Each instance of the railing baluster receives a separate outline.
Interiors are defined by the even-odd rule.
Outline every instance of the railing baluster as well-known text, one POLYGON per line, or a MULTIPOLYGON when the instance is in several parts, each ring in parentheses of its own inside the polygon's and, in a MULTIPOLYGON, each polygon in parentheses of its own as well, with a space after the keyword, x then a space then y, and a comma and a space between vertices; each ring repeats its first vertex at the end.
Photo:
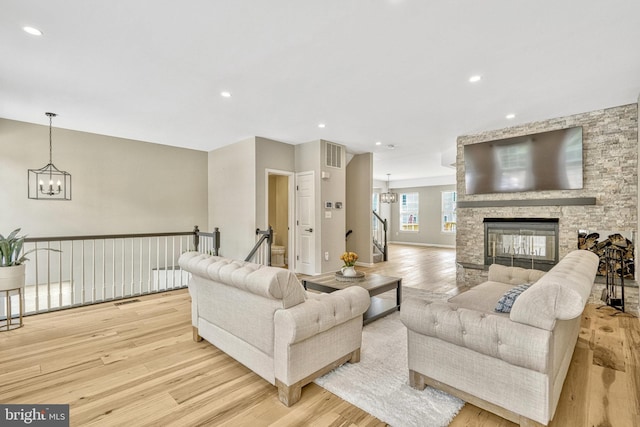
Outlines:
MULTIPOLYGON (((179 240, 179 257, 183 252, 183 241, 182 236, 179 240)), ((184 286, 183 281, 183 276, 181 268, 180 270, 180 282, 179 286, 181 287, 184 286)))
POLYGON ((160 239, 159 236, 156 240, 156 277, 154 281, 154 285, 155 291, 160 291, 160 277, 159 273, 160 259, 160 239))
POLYGON ((169 287, 169 269, 168 271, 169 266, 167 263, 167 253, 169 250, 167 238, 166 236, 164 239, 164 286, 165 290, 170 288, 169 287))
POLYGON ((96 265, 95 256, 96 256, 95 252, 96 242, 94 239, 92 242, 92 301, 90 302, 96 302, 96 265))
POLYGON ((74 246, 75 246, 73 241, 71 241, 70 248, 71 252, 70 261, 70 275, 71 297, 71 306, 75 306, 75 286, 74 265, 74 246))
POLYGON ((106 300, 106 288, 107 290, 106 281, 106 240, 102 240, 102 301, 106 300))
MULTIPOLYGON (((125 251, 126 253, 125 246, 125 238, 124 240, 123 238, 121 247, 122 251, 121 258, 121 293, 120 297, 124 297, 125 277, 125 251)), ((116 296, 114 293, 114 298, 116 298, 116 296)))
POLYGON ((149 273, 147 284, 148 284, 147 288, 147 292, 150 293, 151 291, 152 270, 151 262, 152 244, 152 240, 153 239, 149 238, 148 243, 148 269, 147 269, 149 273))
MULTIPOLYGON (((168 233, 92 236, 78 236, 47 238, 26 238, 25 250, 32 249, 48 250, 45 258, 38 250, 32 256, 34 262, 27 270, 27 286, 23 295, 26 314, 32 314, 123 298, 150 292, 160 292, 187 286, 185 277, 189 277, 177 266, 177 260, 182 253, 192 249, 194 232, 168 233), (152 259, 154 241, 156 246, 155 266, 152 259), (52 292, 58 292, 57 298, 52 292), (119 287, 117 280, 122 280, 119 287), (157 282, 152 284, 155 276, 157 282), (159 278, 163 273, 164 279, 159 278)), ((202 233, 207 245, 211 248, 213 233, 202 233)))
POLYGON ((140 242, 139 249, 139 262, 140 266, 139 273, 139 279, 138 286, 139 290, 138 295, 142 294, 143 272, 143 243, 144 239, 140 237, 139 242, 140 242))
POLYGON ((82 302, 83 306, 86 302, 85 277, 85 242, 86 241, 82 240, 81 263, 81 269, 82 291, 82 302))
POLYGON ((63 302, 62 295, 63 297, 62 280, 62 249, 62 242, 60 241, 58 246, 58 250, 60 250, 59 261, 59 308, 63 308, 63 302))
POLYGON ((35 244, 35 270, 35 310, 37 314, 39 311, 39 267, 38 246, 37 241, 35 244))
POLYGON ((132 238, 131 241, 131 274, 130 289, 128 295, 131 296, 135 293, 133 292, 134 288, 134 280, 135 282, 134 275, 134 270, 135 272, 134 263, 135 256, 134 249, 135 239, 132 238))
POLYGON ((172 237, 172 253, 171 257, 172 261, 171 270, 172 271, 171 288, 174 289, 175 287, 175 263, 176 265, 175 258, 175 237, 172 237))
MULTIPOLYGON (((51 310, 51 285, 50 287, 51 281, 50 260, 51 254, 50 250, 47 250, 47 310, 51 310)), ((50 249, 50 242, 47 242, 47 249, 50 249)))

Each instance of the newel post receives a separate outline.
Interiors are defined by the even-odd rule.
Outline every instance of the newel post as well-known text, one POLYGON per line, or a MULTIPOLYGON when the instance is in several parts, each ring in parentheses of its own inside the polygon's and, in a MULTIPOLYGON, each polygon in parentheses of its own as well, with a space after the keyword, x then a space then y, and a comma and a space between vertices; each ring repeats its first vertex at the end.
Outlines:
POLYGON ((200 231, 197 224, 196 226, 195 224, 193 232, 194 234, 193 240, 195 251, 198 251, 199 243, 199 233, 200 231))

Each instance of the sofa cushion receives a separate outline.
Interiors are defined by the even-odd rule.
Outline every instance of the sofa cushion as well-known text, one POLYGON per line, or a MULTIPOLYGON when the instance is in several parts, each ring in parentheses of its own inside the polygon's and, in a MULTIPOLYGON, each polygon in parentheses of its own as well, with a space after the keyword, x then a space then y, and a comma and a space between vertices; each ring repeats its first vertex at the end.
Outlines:
POLYGON ((514 286, 499 282, 488 281, 480 284, 456 296, 449 299, 448 302, 454 304, 456 307, 469 309, 491 314, 507 316, 507 314, 497 313, 494 310, 498 301, 504 293, 511 289, 514 286))
POLYGON ((524 284, 518 285, 510 289, 502 295, 495 307, 495 312, 506 313, 510 313, 511 310, 514 303, 519 296, 533 284, 529 283, 526 283, 524 284))
POLYGON ((496 264, 492 264, 489 268, 488 279, 489 281, 500 282, 515 285, 526 283, 534 283, 546 274, 544 271, 532 269, 527 269, 519 267, 512 267, 496 264))
POLYGON ((555 266, 532 286, 520 295, 513 305, 510 315, 511 320, 549 330, 554 328, 556 320, 566 320, 575 318, 581 315, 590 295, 599 261, 599 257, 592 252, 584 250, 575 250, 565 256, 562 261, 555 266))

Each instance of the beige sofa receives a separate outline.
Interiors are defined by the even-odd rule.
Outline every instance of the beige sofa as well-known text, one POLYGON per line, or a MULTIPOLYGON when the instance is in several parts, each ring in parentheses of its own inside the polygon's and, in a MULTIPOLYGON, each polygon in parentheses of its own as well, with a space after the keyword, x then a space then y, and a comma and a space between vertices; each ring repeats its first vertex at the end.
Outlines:
POLYGON ((490 266, 488 281, 443 303, 417 299, 408 299, 403 302, 401 318, 408 330, 408 357, 409 379, 412 386, 422 390, 427 384, 440 389, 520 425, 547 425, 554 415, 580 329, 580 318, 590 294, 598 265, 598 256, 588 251, 578 250, 567 254, 549 273, 495 265, 490 266), (500 297, 515 285, 523 282, 536 282, 516 299, 509 315, 493 311, 500 297))
POLYGON ((356 286, 328 294, 307 293, 295 275, 288 270, 187 251, 179 259, 180 268, 193 274, 188 285, 192 301, 192 321, 195 341, 205 339, 247 367, 278 388, 280 400, 288 407, 300 399, 302 387, 342 363, 359 361, 362 333, 363 314, 371 304, 367 290, 356 286))

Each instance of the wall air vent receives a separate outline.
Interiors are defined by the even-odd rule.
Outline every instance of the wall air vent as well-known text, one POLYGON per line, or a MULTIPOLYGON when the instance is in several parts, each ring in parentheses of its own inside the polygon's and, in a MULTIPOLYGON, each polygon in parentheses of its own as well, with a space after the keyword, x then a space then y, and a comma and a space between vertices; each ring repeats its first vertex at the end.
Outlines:
POLYGON ((338 168, 338 169, 342 168, 342 151, 343 147, 339 145, 327 142, 325 143, 326 149, 326 161, 325 165, 328 167, 338 168))

